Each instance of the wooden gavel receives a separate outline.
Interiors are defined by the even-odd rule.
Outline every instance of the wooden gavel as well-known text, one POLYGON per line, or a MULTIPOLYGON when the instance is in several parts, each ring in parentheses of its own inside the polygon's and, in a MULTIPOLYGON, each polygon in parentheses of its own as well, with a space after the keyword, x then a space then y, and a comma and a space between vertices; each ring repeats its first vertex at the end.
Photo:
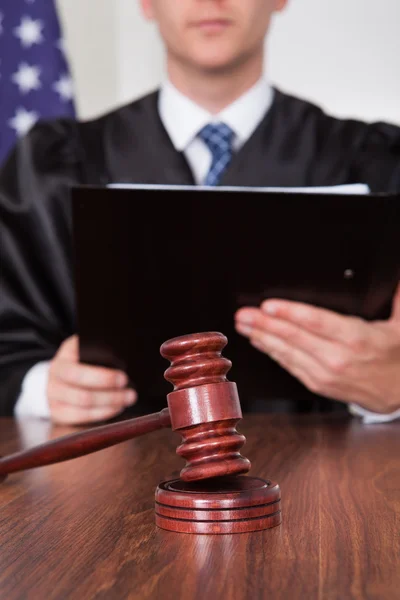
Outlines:
POLYGON ((231 362, 220 355, 228 339, 220 333, 209 332, 184 336, 167 341, 160 348, 161 355, 170 361, 171 365, 165 372, 165 378, 174 385, 174 390, 167 397, 169 407, 160 412, 114 424, 106 425, 63 437, 28 450, 0 459, 0 479, 4 479, 8 474, 64 461, 86 455, 162 428, 170 427, 182 435, 183 442, 177 449, 177 454, 186 459, 187 464, 180 474, 182 481, 200 480, 219 476, 243 474, 250 470, 250 462, 241 456, 240 451, 245 442, 245 437, 237 432, 235 427, 242 417, 240 403, 235 383, 227 381, 226 375, 231 367, 231 362))
POLYGON ((172 363, 164 374, 165 378, 174 385, 174 390, 167 395, 168 408, 154 414, 99 427, 60 438, 29 450, 0 459, 0 481, 15 472, 61 462, 89 454, 156 430, 167 427, 181 434, 182 442, 176 453, 187 460, 179 479, 160 483, 155 492, 155 518, 157 527, 174 532, 208 534, 241 533, 268 529, 281 523, 281 502, 279 485, 259 478, 244 476, 250 469, 250 462, 239 453, 246 440, 235 428, 242 416, 236 384, 227 380, 226 376, 231 367, 231 362, 220 355, 228 340, 223 334, 214 331, 173 338, 161 346, 161 355, 172 363))

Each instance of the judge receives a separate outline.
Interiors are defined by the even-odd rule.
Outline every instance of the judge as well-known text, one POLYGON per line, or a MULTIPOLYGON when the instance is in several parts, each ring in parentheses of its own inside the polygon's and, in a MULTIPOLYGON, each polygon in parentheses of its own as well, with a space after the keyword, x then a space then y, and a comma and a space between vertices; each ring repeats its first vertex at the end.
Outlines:
MULTIPOLYGON (((273 87, 263 75, 264 40, 273 12, 283 10, 287 0, 140 0, 145 16, 156 21, 166 48, 168 78, 159 91, 89 122, 61 119, 37 124, 17 145, 2 168, 0 178, 1 239, 0 352, 0 414, 33 415, 49 418, 58 423, 79 424, 110 419, 141 399, 127 387, 128 378, 124 373, 79 363, 73 287, 71 224, 69 187, 76 184, 105 185, 112 182, 163 184, 254 186, 327 186, 365 182, 373 192, 400 192, 400 128, 384 123, 368 124, 354 120, 337 120, 308 102, 290 96, 273 87)), ((308 306, 282 301, 269 301, 257 309, 244 308, 235 315, 237 331, 263 353, 274 359, 293 377, 328 404, 330 398, 363 413, 394 419, 400 406, 400 291, 394 300, 392 317, 388 321, 369 323, 308 306)))

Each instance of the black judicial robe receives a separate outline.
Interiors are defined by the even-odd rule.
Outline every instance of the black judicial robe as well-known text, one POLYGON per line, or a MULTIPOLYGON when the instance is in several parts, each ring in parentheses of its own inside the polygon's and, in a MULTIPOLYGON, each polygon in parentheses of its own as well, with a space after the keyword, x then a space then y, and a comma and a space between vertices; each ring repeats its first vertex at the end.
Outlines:
MULTIPOLYGON (((63 341, 76 332, 69 187, 76 184, 106 185, 111 182, 162 184, 194 184, 193 176, 183 154, 176 152, 160 120, 157 109, 158 91, 88 123, 62 119, 37 124, 26 137, 19 142, 0 171, 0 259, 0 415, 11 415, 25 374, 38 361, 51 359, 63 341)), ((385 123, 367 124, 353 120, 338 120, 323 113, 318 107, 275 90, 273 105, 251 138, 235 157, 221 184, 232 186, 327 186, 366 182, 374 192, 400 192, 400 128, 385 123)), ((311 411, 343 408, 342 404, 315 397, 265 356, 260 355, 265 362, 264 376, 278 381, 276 400, 253 399, 243 410, 311 411)), ((138 404, 136 411, 144 413, 159 407, 138 404)))

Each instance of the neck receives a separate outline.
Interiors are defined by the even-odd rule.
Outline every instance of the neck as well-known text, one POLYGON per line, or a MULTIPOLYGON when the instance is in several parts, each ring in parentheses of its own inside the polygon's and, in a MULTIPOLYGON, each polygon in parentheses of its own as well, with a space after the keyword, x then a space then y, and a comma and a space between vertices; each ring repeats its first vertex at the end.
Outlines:
POLYGON ((244 63, 223 71, 214 71, 195 68, 191 65, 179 63, 168 56, 167 62, 168 74, 170 81, 181 93, 212 114, 217 114, 244 94, 259 81, 263 72, 263 53, 260 54, 244 63))

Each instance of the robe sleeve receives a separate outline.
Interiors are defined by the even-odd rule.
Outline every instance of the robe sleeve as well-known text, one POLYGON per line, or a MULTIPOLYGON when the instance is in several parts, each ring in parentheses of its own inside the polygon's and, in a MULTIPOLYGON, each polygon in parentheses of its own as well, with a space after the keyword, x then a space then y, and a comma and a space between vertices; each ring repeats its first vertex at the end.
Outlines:
POLYGON ((71 215, 69 196, 70 186, 81 182, 81 160, 77 126, 72 120, 58 120, 39 123, 17 145, 0 170, 0 416, 11 416, 21 389, 22 382, 29 369, 38 362, 51 359, 63 341, 75 332, 74 290, 72 260, 71 215))
POLYGON ((400 127, 384 123, 374 123, 364 127, 364 134, 361 138, 359 147, 352 166, 354 171, 353 178, 368 183, 372 192, 381 193, 400 193, 400 127))
POLYGON ((367 123, 351 120, 340 120, 323 116, 319 118, 315 136, 317 153, 314 169, 316 180, 313 185, 323 182, 333 185, 340 183, 362 183, 368 185, 372 193, 400 193, 400 127, 383 122, 367 123))

